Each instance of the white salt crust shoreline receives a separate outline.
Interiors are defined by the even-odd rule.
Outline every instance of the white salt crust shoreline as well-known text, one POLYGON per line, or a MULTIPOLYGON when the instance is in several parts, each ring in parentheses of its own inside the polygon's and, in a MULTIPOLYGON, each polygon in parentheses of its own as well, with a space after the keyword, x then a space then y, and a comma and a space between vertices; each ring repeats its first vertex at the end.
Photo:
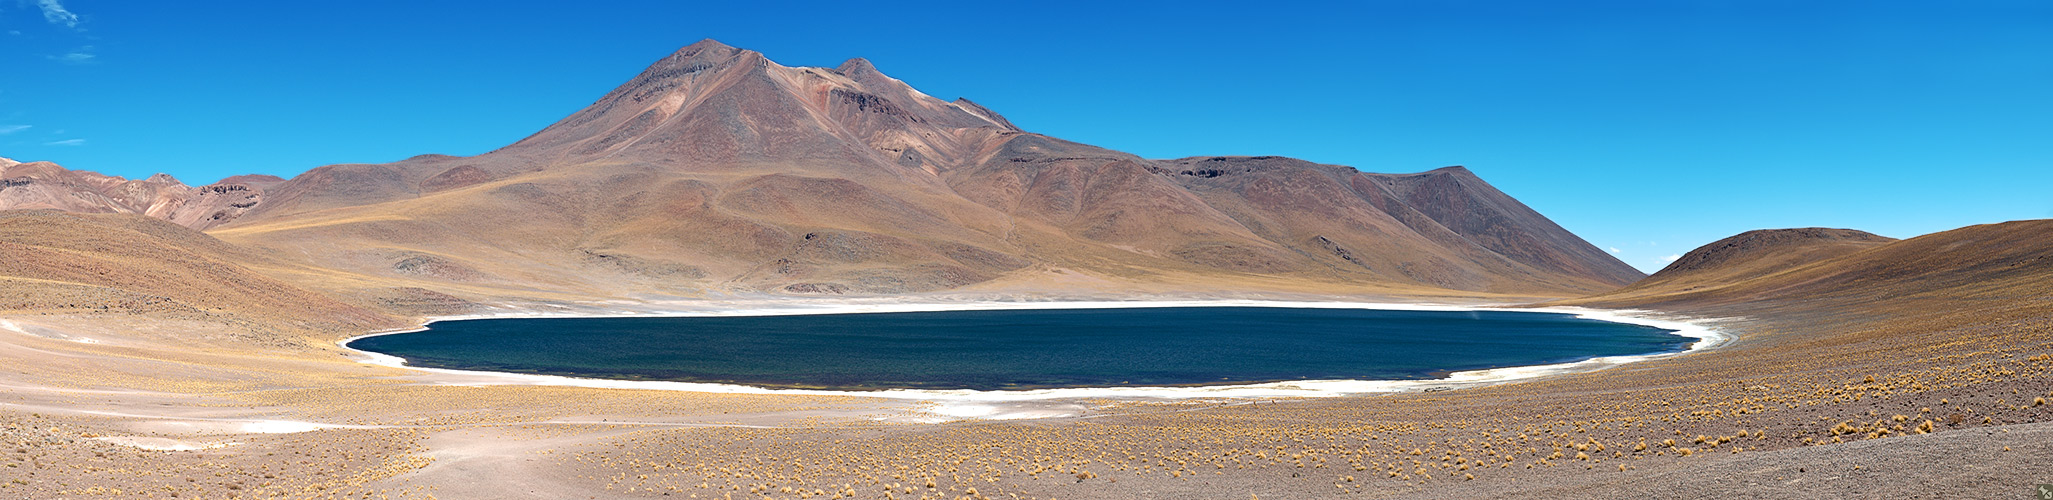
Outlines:
POLYGON ((1564 308, 1490 308, 1451 305, 1305 301, 1229 300, 1150 300, 1146 301, 947 302, 918 303, 793 301, 720 302, 692 303, 685 310, 555 314, 531 312, 440 317, 429 322, 470 319, 646 317, 728 317, 942 311, 1185 307, 1251 307, 1441 311, 1496 311, 1562 313, 1588 319, 1669 329, 1676 335, 1698 339, 1682 352, 1600 357, 1576 362, 1455 372, 1439 380, 1312 380, 1212 386, 1071 388, 1004 391, 895 389, 874 391, 842 391, 762 388, 742 385, 663 381, 637 381, 416 367, 406 365, 403 358, 349 348, 348 344, 361 338, 425 331, 427 327, 362 335, 337 342, 344 348, 361 355, 360 362, 461 377, 461 381, 444 382, 449 385, 541 385, 597 388, 662 390, 738 394, 777 394, 801 396, 849 396, 930 402, 937 405, 924 410, 942 420, 966 418, 999 419, 1068 416, 1070 412, 1006 411, 993 403, 1022 403, 1062 399, 1123 398, 1151 399, 1332 397, 1359 394, 1438 390, 1485 385, 1552 375, 1589 372, 1634 362, 1671 357, 1717 347, 1732 337, 1700 323, 1646 317, 1644 312, 1564 308))

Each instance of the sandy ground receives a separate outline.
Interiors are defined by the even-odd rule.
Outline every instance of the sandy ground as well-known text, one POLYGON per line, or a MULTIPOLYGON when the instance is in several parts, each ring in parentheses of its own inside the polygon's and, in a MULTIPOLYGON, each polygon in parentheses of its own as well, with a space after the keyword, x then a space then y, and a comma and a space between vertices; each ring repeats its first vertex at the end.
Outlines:
MULTIPOLYGON (((1729 498, 2034 498, 2036 484, 2045 483, 2053 469, 2044 459, 2053 455, 2053 422, 1985 427, 1967 430, 1750 453, 1720 454, 1703 461, 1671 464, 1620 474, 1598 475, 1549 475, 1526 480, 1520 487, 1528 496, 1545 497, 1729 498)), ((1496 485, 1456 486, 1433 493, 1453 497, 1490 494, 1496 485)))
MULTIPOLYGON (((2038 313, 1909 321, 1900 316, 1779 313, 1709 310, 1737 340, 1717 349, 1576 373, 1454 389, 1322 398, 1072 398, 996 404, 818 395, 722 393, 502 384, 479 378, 366 364, 328 339, 310 339, 302 349, 248 346, 224 326, 125 316, 10 316, 0 345, 0 498, 1126 498, 1523 497, 2026 498, 2033 483, 2053 482, 2053 426, 2053 318, 2038 313)), ((595 312, 635 310, 615 302, 595 312)))

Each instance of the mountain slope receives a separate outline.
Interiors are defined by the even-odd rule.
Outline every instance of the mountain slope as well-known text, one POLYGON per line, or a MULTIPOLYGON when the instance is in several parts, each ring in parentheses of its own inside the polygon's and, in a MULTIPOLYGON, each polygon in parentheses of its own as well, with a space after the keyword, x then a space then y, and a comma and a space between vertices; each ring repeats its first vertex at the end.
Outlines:
POLYGON ((1708 244, 1688 252, 1662 270, 1629 286, 1601 295, 1609 300, 1616 300, 1684 294, 1795 270, 1836 257, 1888 244, 1897 240, 1856 230, 1821 228, 1798 228, 1749 231, 1708 244))
MULTIPOLYGON (((340 302, 324 294, 280 281, 245 266, 269 260, 200 233, 162 220, 131 214, 77 214, 48 210, 10 210, 0 216, 0 282, 0 311, 102 314, 150 314, 157 317, 200 320, 240 326, 255 332, 298 334, 398 327, 406 324, 386 314, 340 302)), ((261 343, 289 344, 295 341, 289 335, 252 339, 261 343)))
POLYGON ((1862 303, 1870 307, 1930 300, 1950 301, 2001 298, 2053 296, 2053 220, 2030 220, 1972 226, 1898 241, 1858 231, 1819 228, 1749 232, 1701 247, 1649 279, 1627 288, 1563 303, 1611 307, 1667 307, 1686 304, 1692 307, 1801 301, 1824 303, 1862 303))
POLYGON ((1404 261, 1389 258, 1403 254, 1403 246, 1440 250, 1432 264, 1460 267, 1463 276, 1514 277, 1517 281, 1545 283, 1569 289, 1599 290, 1638 279, 1643 275, 1491 186, 1463 167, 1448 167, 1417 174, 1366 174, 1347 167, 1323 165, 1280 157, 1204 157, 1171 161, 1178 180, 1216 205, 1248 207, 1238 218, 1247 227, 1271 228, 1277 234, 1271 238, 1307 253, 1331 252, 1352 263, 1376 269, 1366 261, 1380 258, 1389 262, 1380 267, 1400 269, 1403 275, 1449 288, 1474 289, 1479 287, 1404 261), (1400 246, 1411 235, 1423 240, 1400 246))
POLYGON ((1395 177, 1272 157, 1154 160, 1023 131, 999 114, 965 99, 945 101, 926 95, 857 58, 833 68, 783 67, 756 53, 706 40, 667 56, 583 110, 509 146, 474 157, 425 155, 390 164, 325 165, 264 191, 263 202, 214 233, 224 239, 364 275, 509 290, 543 288, 607 295, 751 292, 808 293, 894 293, 950 289, 987 282, 1025 287, 1081 275, 1118 290, 1180 282, 1227 290, 1260 281, 1305 289, 1433 293, 1582 294, 1623 286, 1641 275, 1460 168, 1395 177))

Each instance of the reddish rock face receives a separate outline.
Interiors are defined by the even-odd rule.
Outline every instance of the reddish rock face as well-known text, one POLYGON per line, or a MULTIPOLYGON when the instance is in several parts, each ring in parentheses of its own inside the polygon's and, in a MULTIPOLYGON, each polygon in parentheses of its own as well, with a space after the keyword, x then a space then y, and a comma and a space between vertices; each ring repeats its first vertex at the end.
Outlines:
POLYGON ((50 162, 21 163, 0 158, 0 188, 0 210, 21 209, 50 209, 82 213, 134 213, 168 220, 197 229, 205 229, 231 221, 262 202, 262 186, 283 180, 270 176, 240 176, 207 186, 191 187, 166 174, 158 174, 142 180, 133 180, 81 170, 69 170, 50 162))

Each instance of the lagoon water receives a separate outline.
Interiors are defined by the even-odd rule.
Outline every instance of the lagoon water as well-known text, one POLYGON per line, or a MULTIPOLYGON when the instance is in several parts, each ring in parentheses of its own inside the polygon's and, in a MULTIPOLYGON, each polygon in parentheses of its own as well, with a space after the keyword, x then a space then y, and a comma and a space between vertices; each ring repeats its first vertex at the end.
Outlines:
POLYGON ((426 331, 361 338, 348 344, 351 348, 403 357, 413 366, 635 380, 661 380, 843 390, 916 389, 1010 390, 1069 387, 1220 385, 1296 380, 1399 380, 1435 378, 1453 371, 1560 363, 1600 357, 1682 351, 1695 340, 1659 328, 1578 318, 1570 314, 1497 311, 1420 311, 1263 307, 1151 307, 1147 308, 1000 310, 727 317, 643 317, 462 320, 435 322, 426 331))

